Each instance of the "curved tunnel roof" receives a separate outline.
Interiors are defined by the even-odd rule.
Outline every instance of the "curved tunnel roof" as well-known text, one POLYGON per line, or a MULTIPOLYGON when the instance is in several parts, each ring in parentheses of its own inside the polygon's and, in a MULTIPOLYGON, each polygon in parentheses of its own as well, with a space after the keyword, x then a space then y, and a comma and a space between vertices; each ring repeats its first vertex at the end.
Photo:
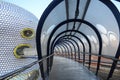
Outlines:
MULTIPOLYGON (((119 58, 119 36, 120 18, 119 9, 118 5, 115 5, 120 2, 117 0, 72 0, 53 0, 49 6, 46 9, 40 19, 37 30, 37 36, 36 36, 39 59, 43 58, 41 57, 43 56, 52 54, 53 50, 57 51, 66 52, 67 48, 68 47, 63 46, 68 39, 70 41, 76 46, 72 46, 73 49, 75 47, 75 49, 71 51, 79 53, 83 53, 83 55, 87 54, 98 55, 97 72, 99 69, 99 65, 101 61, 101 56, 105 56, 111 58, 119 58), (77 42, 80 48, 77 49, 77 45, 74 43, 77 42), (81 42, 77 39, 74 37, 73 36, 80 38, 81 42), (72 39, 76 40, 74 41, 70 40, 72 39), (85 49, 82 48, 85 47, 85 49)), ((115 66, 113 61, 113 65, 111 69, 114 69, 115 66)), ((69 41, 69 45, 73 45, 70 43, 69 41)), ((69 52, 70 48, 70 46, 68 50, 69 52)), ((77 58, 80 55, 78 54, 77 58)))
MULTIPOLYGON (((119 11, 117 9, 116 5, 114 5, 112 1, 96 0, 80 0, 82 1, 77 0, 54 0, 48 7, 43 14, 39 23, 38 30, 38 31, 41 35, 41 41, 43 50, 43 52, 47 45, 48 44, 46 44, 50 34, 55 27, 61 23, 66 21, 66 23, 63 25, 58 29, 56 31, 52 36, 52 39, 61 32, 67 30, 77 30, 81 32, 86 35, 89 39, 91 46, 92 53, 98 54, 99 48, 99 38, 95 30, 90 27, 90 25, 88 25, 85 23, 82 22, 85 21, 93 25, 96 29, 100 35, 102 39, 102 54, 108 55, 111 56, 115 56, 116 53, 118 48, 119 42, 119 24, 120 26, 119 15, 118 16, 119 11), (74 21, 67 22, 68 21, 72 19, 80 19, 81 21, 74 21), (46 36, 48 37, 43 37, 46 36), (77 2, 79 1, 79 3, 77 2)), ((67 32, 66 35, 74 35, 79 36, 84 43, 86 47, 86 52, 88 52, 88 43, 84 37, 74 32, 67 32)), ((45 55, 47 54, 42 54, 45 55)), ((46 53, 45 51, 44 53, 46 53)))

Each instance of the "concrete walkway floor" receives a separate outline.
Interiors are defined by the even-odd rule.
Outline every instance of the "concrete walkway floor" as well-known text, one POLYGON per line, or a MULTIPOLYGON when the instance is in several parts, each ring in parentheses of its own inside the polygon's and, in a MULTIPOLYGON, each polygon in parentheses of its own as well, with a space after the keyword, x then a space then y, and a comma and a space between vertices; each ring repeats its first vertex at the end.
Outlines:
POLYGON ((77 62, 76 62, 73 60, 62 57, 55 56, 54 58, 52 70, 50 74, 50 80, 101 80, 99 78, 95 76, 92 72, 90 72, 87 68, 83 67, 83 65, 77 62))

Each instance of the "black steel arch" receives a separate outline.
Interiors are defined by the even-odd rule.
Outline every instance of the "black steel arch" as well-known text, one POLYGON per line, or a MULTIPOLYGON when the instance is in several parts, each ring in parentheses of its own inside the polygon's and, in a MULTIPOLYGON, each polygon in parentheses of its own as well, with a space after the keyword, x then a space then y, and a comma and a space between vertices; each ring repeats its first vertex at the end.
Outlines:
MULTIPOLYGON (((111 1, 107 0, 99 0, 102 2, 108 7, 109 7, 109 8, 113 14, 117 21, 119 30, 119 36, 120 34, 120 14, 117 8, 116 7, 111 1)), ((118 61, 116 61, 114 60, 112 65, 111 68, 111 69, 108 76, 107 80, 109 80, 109 78, 111 78, 113 74, 114 70, 116 67, 118 61)), ((119 44, 118 49, 115 55, 115 58, 119 59, 120 53, 120 41, 119 39, 119 44)), ((118 1, 120 0, 116 0, 118 1)), ((120 36, 119 37, 120 39, 120 36)))
MULTIPOLYGON (((78 37, 74 35, 64 35, 59 38, 70 36, 77 38, 82 44, 83 48, 83 52, 85 52, 85 46, 82 40, 78 37)), ((69 38, 68 37, 68 39, 69 39, 69 38)))
MULTIPOLYGON (((54 63, 52 61, 53 60, 53 57, 52 56, 50 60, 48 60, 48 64, 49 64, 48 66, 50 65, 50 70, 51 70, 52 64, 54 63), (51 62, 49 63, 49 61, 51 62), (50 64, 50 63, 52 63, 50 64)), ((72 43, 72 41, 69 41, 69 40, 63 40, 66 41, 72 44, 74 48, 75 54, 76 54, 76 48, 75 48, 75 45, 72 43)), ((51 47, 53 51, 56 45, 54 45, 54 47, 51 47)), ((49 72, 49 68, 47 68, 48 71, 49 72)), ((56 44, 57 42, 55 43, 56 44)), ((52 52, 51 53, 52 53, 52 52)))
MULTIPOLYGON (((72 42, 68 40, 63 40, 68 42, 71 43, 74 48, 75 53, 75 55, 77 51, 76 50, 75 46, 72 42)), ((56 45, 53 46, 53 47, 54 48, 56 45)))
POLYGON ((63 48, 62 50, 61 46, 58 45, 57 47, 61 48, 59 49, 61 54, 63 53, 63 48), (62 52, 61 53, 61 51, 62 51, 62 52))
MULTIPOLYGON (((63 39, 71 39, 67 36, 69 36, 73 37, 77 39, 82 43, 83 43, 82 45, 83 45, 83 50, 85 53, 85 48, 84 43, 82 41, 81 39, 73 35, 64 35, 58 38, 60 39, 57 40, 63 39), (64 38, 67 37, 69 38, 64 38)), ((78 55, 80 61, 80 49, 79 51, 80 47, 79 47, 78 52, 79 54, 78 55)), ((54 42, 53 40, 53 43, 56 43, 58 41, 54 42)), ((54 44, 51 45, 51 46, 52 47, 54 44)), ((57 39, 57 37, 55 38, 57 39)), ((63 32, 63 34, 64 34, 64 33, 63 32)), ((59 35, 59 34, 58 33, 58 35, 59 35)), ((85 58, 85 57, 84 56, 84 58, 85 58)))
MULTIPOLYGON (((70 49, 68 56, 72 51, 72 48, 69 43, 65 42, 67 41, 63 41, 59 43, 67 45, 71 48, 70 49)), ((53 49, 54 51, 55 46, 53 49)))
MULTIPOLYGON (((73 46, 74 44, 70 41, 69 40, 72 40, 74 42, 75 42, 76 45, 80 53, 79 46, 75 40, 70 38, 69 39, 68 41, 67 39, 69 38, 63 38, 62 37, 62 41, 64 39, 64 41, 66 41, 70 42, 73 46)), ((76 59, 76 51, 75 46, 74 46, 75 54, 75 61, 76 59)), ((54 50, 55 49, 51 49, 55 47, 55 45, 54 45, 50 47, 52 48, 50 49, 54 50)), ((60 37, 60 39, 61 39, 61 38, 60 37)), ((56 44, 56 43, 55 42, 55 44, 56 44)), ((51 52, 50 51, 50 53, 51 53, 51 52)))
POLYGON ((59 45, 57 46, 61 49, 61 53, 63 56, 64 51, 61 45, 59 45))
MULTIPOLYGON (((66 47, 64 54, 65 53, 71 54, 70 53, 68 46, 66 44, 62 43, 63 44, 57 44, 63 46, 65 48, 66 47)), ((53 48, 53 50, 54 50, 54 49, 53 48)), ((66 55, 66 57, 67 57, 67 56, 66 55)))
POLYGON ((63 47, 64 49, 63 53, 66 53, 68 50, 68 54, 69 52, 68 46, 67 48, 65 44, 58 44, 58 45, 63 47))
MULTIPOLYGON (((71 38, 62 38, 62 40, 67 40, 65 39, 71 40, 75 43, 78 49, 78 50, 80 53, 80 50, 79 46, 75 40, 71 38)), ((75 53, 75 61, 76 59, 77 54, 75 53)), ((79 55, 80 54, 79 52, 78 54, 79 55)))
MULTIPOLYGON (((83 52, 85 52, 85 46, 82 40, 78 37, 74 35, 66 35, 59 37, 62 38, 69 36, 73 37, 79 40, 82 44, 83 48, 83 52)), ((79 59, 80 61, 80 56, 79 59)), ((69 39, 68 37, 67 39, 69 39)))
MULTIPOLYGON (((84 44, 82 44, 83 46, 83 54, 84 52, 83 57, 83 66, 85 62, 85 48, 84 44)), ((82 51, 79 50, 80 48, 79 46, 78 52, 78 60, 80 60, 80 52, 82 51)), ((72 39, 68 37, 69 38, 63 38, 68 36, 70 35, 66 35, 59 38, 62 39, 60 38, 65 39, 72 39)), ((71 37, 78 38, 76 39, 81 40, 79 38, 73 35, 73 37, 71 34, 71 37)), ((78 46, 80 45, 76 45, 78 46)), ((80 40, 80 42, 81 42, 81 41, 80 40)))
MULTIPOLYGON (((73 52, 71 45, 69 44, 70 42, 68 44, 68 42, 64 40, 64 42, 63 40, 64 44, 66 44, 70 47, 71 53, 72 55, 72 50, 73 52)), ((72 45, 74 46, 73 43, 72 45)), ((75 49, 74 48, 74 50, 75 50, 75 49)))
POLYGON ((60 50, 58 46, 55 47, 58 49, 59 54, 60 54, 60 50))
MULTIPOLYGON (((70 31, 75 32, 80 34, 87 40, 89 47, 89 53, 90 51, 89 58, 89 67, 90 69, 91 61, 91 44, 87 36, 81 32, 76 30, 66 30, 68 31, 64 31, 58 34, 53 40, 51 44, 51 48, 53 46, 56 39, 61 35, 68 32, 72 32, 70 31)), ((62 35, 64 36, 60 36, 63 37, 68 36, 66 35, 62 35)), ((72 36, 74 35, 69 35, 72 36)), ((84 56, 85 56, 85 55, 84 54, 84 56)))
MULTIPOLYGON (((64 21, 59 24, 54 28, 49 37, 48 42, 49 43, 50 43, 51 39, 51 38, 58 28, 59 28, 63 25, 67 23, 74 22, 74 21, 83 23, 87 25, 89 26, 87 27, 91 27, 95 32, 98 38, 99 42, 99 50, 98 54, 101 55, 102 53, 102 40, 101 36, 99 32, 96 28, 95 26, 88 22, 84 20, 78 19, 71 19, 64 21)), ((98 56, 97 68, 96 75, 98 74, 98 71, 100 67, 101 58, 102 57, 98 56)), ((46 47, 49 49, 49 46, 46 47)), ((49 53, 50 52, 46 53, 49 54, 49 53)), ((49 45, 50 44, 48 44, 48 45, 49 45)))
MULTIPOLYGON (((39 22, 39 24, 37 29, 37 35, 36 35, 37 37, 36 37, 36 41, 38 44, 37 44, 38 59, 41 59, 42 58, 42 55, 41 55, 41 43, 40 42, 41 42, 41 39, 40 38, 41 38, 41 31, 42 31, 42 27, 48 15, 49 15, 49 14, 58 4, 61 3, 63 0, 53 0, 52 3, 47 8, 44 12, 39 22)), ((120 19, 120 16, 118 16, 119 12, 116 7, 114 6, 114 4, 110 1, 109 0, 99 0, 106 4, 105 5, 107 5, 108 8, 113 12, 114 16, 117 18, 117 22, 119 22, 119 25, 120 25, 120 20, 119 20, 120 19)), ((120 46, 119 46, 119 49, 117 50, 118 53, 120 51, 120 46)), ((42 69, 42 67, 40 69, 42 69)), ((119 1, 119 0, 116 0, 119 1)), ((42 72, 42 70, 41 71, 42 72)), ((120 27, 120 26, 119 26, 120 27)), ((120 28, 119 28, 120 29, 120 28)), ((111 68, 112 69, 112 68, 111 68)), ((114 70, 113 71, 114 71, 114 70)))
MULTIPOLYGON (((87 38, 87 36, 84 35, 83 36, 85 36, 86 39, 89 45, 89 53, 91 53, 91 45, 89 39, 87 38)), ((83 47, 85 47, 84 44, 79 37, 76 37, 75 35, 64 35, 62 37, 65 37, 65 36, 72 36, 73 37, 73 36, 79 39, 80 41, 83 44, 83 47)), ((91 54, 89 54, 89 66, 88 67, 90 69, 90 65, 91 65, 91 54)), ((62 32, 63 34, 66 33, 66 31, 62 32)), ((56 38, 60 36, 56 36, 56 38)), ((85 61, 84 59, 83 61, 85 61)), ((53 41, 54 42, 54 40, 53 41)), ((85 50, 85 48, 84 49, 85 50)), ((84 56, 85 57, 85 55, 84 56)), ((58 34, 59 35, 59 34, 58 34)), ((85 52, 85 51, 84 52, 85 52)), ((85 59, 85 58, 84 58, 85 59)))

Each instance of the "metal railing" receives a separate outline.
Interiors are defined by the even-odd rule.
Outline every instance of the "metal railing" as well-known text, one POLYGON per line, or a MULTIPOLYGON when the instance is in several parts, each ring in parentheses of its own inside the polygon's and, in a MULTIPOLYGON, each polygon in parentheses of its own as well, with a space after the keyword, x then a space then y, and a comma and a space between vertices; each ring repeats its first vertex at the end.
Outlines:
POLYGON ((40 66, 44 60, 46 60, 51 57, 55 55, 53 54, 52 54, 48 56, 45 56, 41 59, 37 61, 35 61, 31 63, 30 64, 18 69, 6 74, 2 76, 0 76, 0 80, 2 80, 7 79, 7 80, 18 75, 22 72, 26 70, 39 63, 40 63, 40 66))
MULTIPOLYGON (((98 56, 105 59, 112 60, 110 62, 102 61, 102 59, 101 59, 101 61, 100 61, 100 65, 99 66, 103 65, 105 68, 110 68, 108 69, 108 76, 106 76, 106 80, 109 80, 107 78, 109 76, 110 70, 112 67, 111 66, 112 66, 112 61, 118 61, 118 64, 117 64, 118 66, 116 67, 116 69, 120 69, 120 63, 119 63, 120 62, 120 59, 116 58, 112 56, 109 56, 109 55, 103 55, 104 54, 100 55, 96 53, 89 53, 89 52, 80 52, 82 55, 79 55, 81 56, 84 57, 83 54, 85 54, 85 56, 88 56, 91 55, 91 58, 92 56, 96 56, 97 58, 98 56), (107 63, 109 66, 106 67, 107 63)), ((69 55, 64 55, 62 54, 62 55, 60 55, 60 53, 59 52, 56 52, 57 54, 56 55, 62 56, 67 58, 70 58, 76 61, 81 63, 83 62, 83 58, 79 60, 78 58, 72 58, 72 56, 76 56, 77 57, 78 55, 77 56, 76 55, 71 54, 69 52, 70 56, 69 55)), ((94 60, 85 59, 85 62, 87 64, 89 63, 89 61, 91 61, 91 65, 93 63, 97 64, 98 61, 98 59, 94 60)), ((95 66, 97 66, 97 65, 94 65, 94 68, 95 68, 95 66)), ((91 67, 90 68, 93 68, 93 66, 91 67)), ((98 71, 96 70, 95 72, 98 71)), ((77 52, 78 53, 78 52, 77 52)), ((86 65, 85 65, 86 66, 86 65)), ((88 68, 89 69, 89 68, 88 68)), ((99 73, 99 72, 98 72, 99 73)), ((114 73, 113 74, 114 74, 114 73)), ((112 77, 111 78, 112 78, 112 77)))

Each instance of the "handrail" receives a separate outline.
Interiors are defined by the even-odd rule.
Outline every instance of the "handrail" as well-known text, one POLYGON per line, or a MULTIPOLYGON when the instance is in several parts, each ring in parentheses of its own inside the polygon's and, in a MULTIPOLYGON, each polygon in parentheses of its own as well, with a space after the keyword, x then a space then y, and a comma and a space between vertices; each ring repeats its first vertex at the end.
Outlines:
MULTIPOLYGON (((110 64, 112 64, 112 62, 101 61, 101 63, 110 64)), ((97 64, 97 60, 91 60, 91 62, 96 62, 97 64)), ((87 64, 89 60, 90 59, 86 59, 87 64)), ((120 63, 117 64, 120 65, 120 63)), ((79 59, 82 60, 84 59, 79 59)))
POLYGON ((91 53, 91 54, 88 52, 79 52, 81 53, 85 54, 84 53, 86 54, 93 55, 106 58, 108 59, 117 60, 115 61, 120 61, 120 59, 118 59, 114 57, 106 55, 102 55, 104 54, 100 55, 95 53, 91 53))
MULTIPOLYGON (((41 60, 35 61, 30 64, 18 69, 8 73, 2 76, 0 76, 0 80, 4 80, 4 79, 13 77, 19 74, 29 68, 30 68, 36 64, 44 61, 45 60, 55 55, 53 54, 52 54, 48 56, 44 56, 41 60)), ((39 64, 41 65, 43 63, 39 64)))

